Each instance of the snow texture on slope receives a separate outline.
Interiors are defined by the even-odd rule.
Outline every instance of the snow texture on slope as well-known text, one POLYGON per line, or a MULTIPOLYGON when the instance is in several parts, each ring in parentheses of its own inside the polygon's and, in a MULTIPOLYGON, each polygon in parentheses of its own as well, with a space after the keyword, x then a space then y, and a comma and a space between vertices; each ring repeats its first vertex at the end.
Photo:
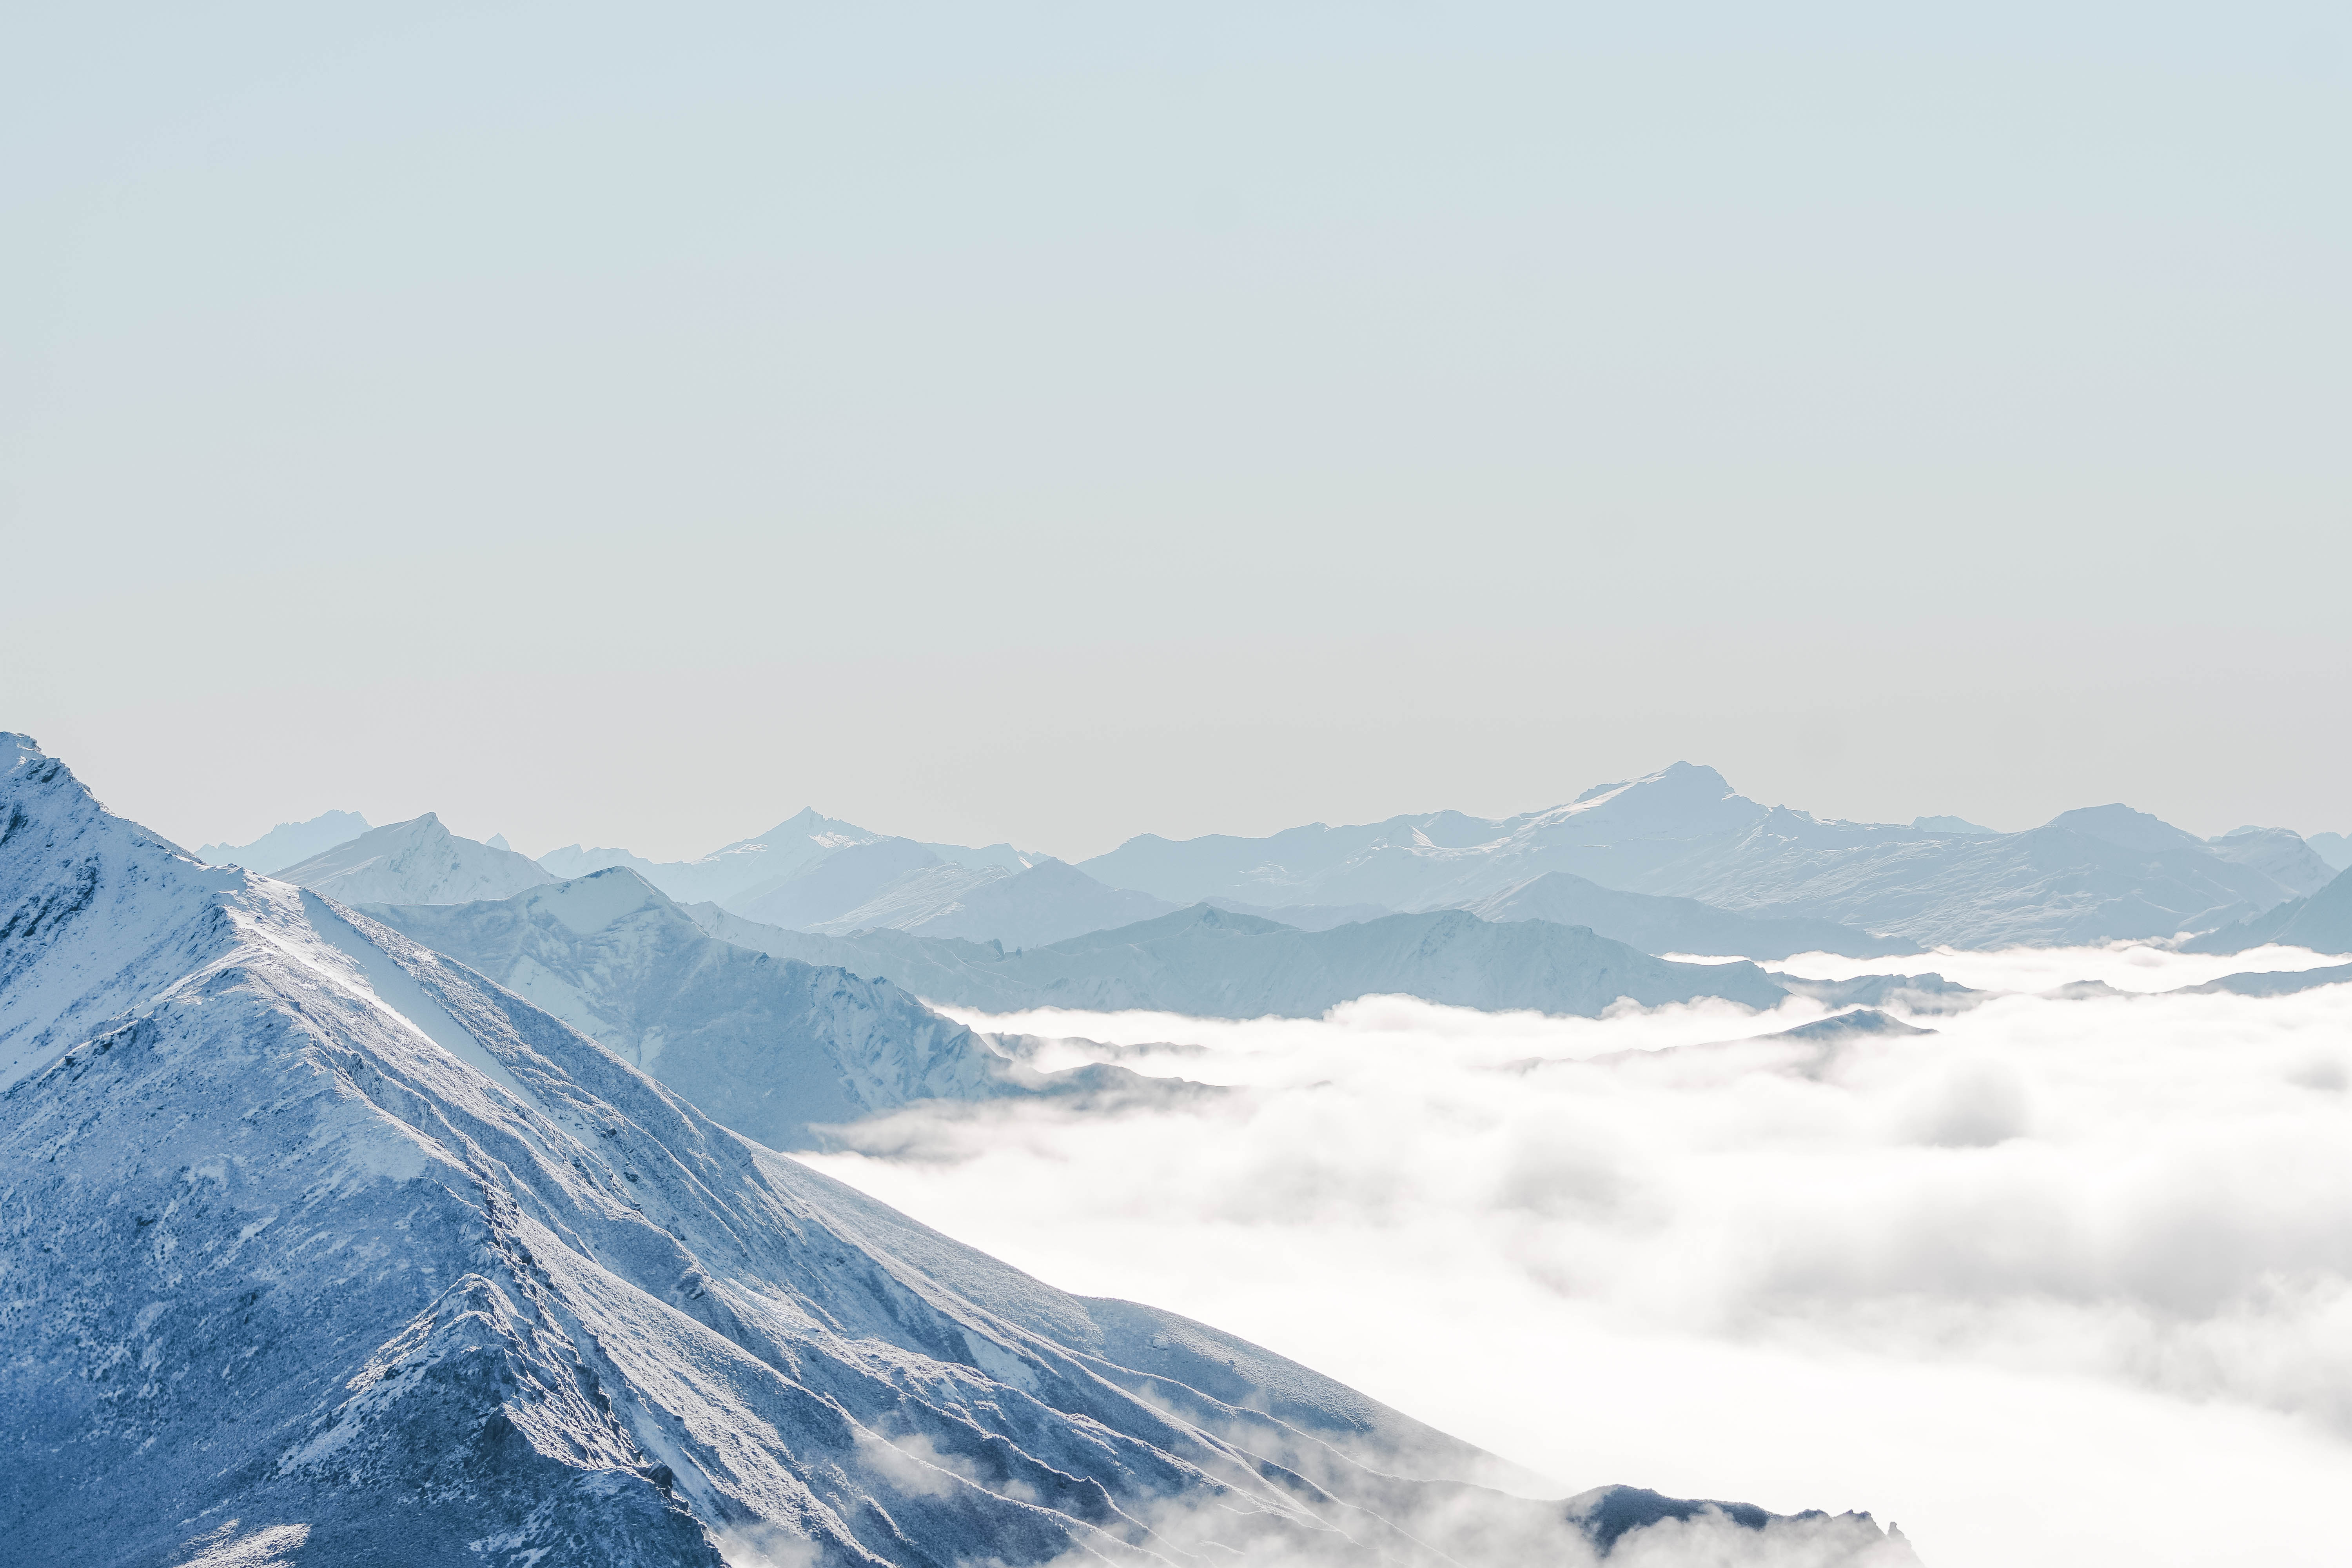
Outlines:
POLYGON ((2272 942, 2327 953, 2352 953, 2352 870, 2339 874, 2309 898, 2294 900, 2182 943, 2182 952, 2232 954, 2272 942))
POLYGON ((1037 852, 1019 850, 1006 841, 976 847, 951 844, 925 842, 924 847, 943 860, 971 868, 993 867, 1010 870, 1024 869, 1050 858, 1037 852))
POLYGON ((2244 828, 2206 842, 2209 848, 2219 857, 2259 870, 2297 896, 2308 897, 2330 882, 2337 871, 2310 844, 2290 830, 2273 828, 2244 828))
POLYGON ((1775 1005, 1786 994, 1752 963, 1692 964, 1662 961, 1585 930, 1531 920, 1497 925, 1457 910, 1404 914, 1311 933, 1204 904, 1137 924, 1024 951, 883 931, 837 938, 763 928, 702 905, 687 910, 709 931, 738 945, 882 975, 935 1003, 1006 1011, 1039 1006, 1170 1011, 1202 1017, 1311 1016, 1365 994, 1404 994, 1455 1006, 1595 1016, 1622 997, 1648 1006, 1715 995, 1759 1008, 1775 1005))
POLYGON ((348 842, 283 868, 278 877, 341 901, 406 904, 446 904, 506 897, 555 879, 530 858, 452 835, 431 812, 410 821, 373 829, 348 842))
POLYGON ((281 823, 247 845, 208 844, 199 848, 198 857, 211 864, 236 864, 268 875, 350 840, 369 830, 363 816, 356 812, 331 811, 301 823, 281 823))
POLYGON ((892 984, 733 946, 708 936, 668 900, 628 868, 614 868, 496 901, 448 906, 363 906, 360 911, 490 979, 646 1070, 714 1120, 774 1149, 825 1146, 818 1129, 928 1098, 971 1100, 1122 1082, 1137 1092, 1151 1083, 1123 1071, 1041 1075, 1010 1059, 983 1037, 928 1009, 892 984))
POLYGON ((8 1548, 21 1561, 150 1565, 283 1561, 395 1565, 570 1563, 879 1564, 1229 1562, 1254 1551, 1291 1563, 1592 1563, 1606 1517, 1633 1516, 1612 1557, 1649 1539, 1691 1561, 1908 1562, 1866 1516, 1748 1518, 1729 1505, 1683 1505, 1706 1533, 1689 1542, 1612 1491, 1548 1505, 1483 1489, 1494 1460, 1307 1371, 1164 1313, 1067 1297, 724 1130, 562 1022, 312 891, 195 860, 99 807, 63 766, 9 736, 16 760, 0 782, 0 1253, 9 1355, 0 1364, 8 1548), (1223 1359, 1229 1398, 1183 1381, 1223 1359))

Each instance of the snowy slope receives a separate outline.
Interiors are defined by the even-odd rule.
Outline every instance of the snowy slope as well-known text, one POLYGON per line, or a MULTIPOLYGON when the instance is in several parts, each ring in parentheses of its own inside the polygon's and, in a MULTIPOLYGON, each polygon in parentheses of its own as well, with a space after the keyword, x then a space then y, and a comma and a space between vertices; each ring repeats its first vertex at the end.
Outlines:
POLYGON ((1496 1462, 1305 1369, 1164 1312, 1066 1296, 725 1131, 563 1023, 311 891, 194 859, 99 808, 66 769, 14 738, 0 798, 0 1260, 8 1283, 0 1393, 10 1558, 28 1563, 436 1565, 1230 1562, 1243 1545, 1298 1563, 1593 1563, 1596 1538, 1674 1542, 1682 1562, 1909 1562, 1865 1517, 1769 1519, 1607 1489, 1560 1504, 1525 1502, 1475 1486, 1496 1462))
MULTIPOLYGON (((960 863, 940 862, 913 867, 888 879, 861 901, 832 917, 794 923, 793 929, 834 932, 875 929, 910 929, 944 913, 960 910, 968 895, 1021 873, 1018 868, 993 865, 971 866, 960 863)), ((768 924, 788 924, 783 921, 763 920, 761 913, 747 910, 744 915, 768 924)))
POLYGON ((1010 874, 998 868, 971 868, 946 864, 923 845, 907 838, 888 837, 838 848, 813 858, 787 877, 764 882, 752 889, 719 901, 733 911, 763 922, 802 930, 860 906, 904 873, 920 868, 933 869, 958 879, 985 879, 1010 874))
POLYGON ((2273 828, 2242 828, 2223 837, 2205 841, 2208 848, 2220 858, 2255 868, 2298 897, 2308 897, 2328 883, 2339 868, 2331 865, 2313 846, 2290 830, 2273 828))
POLYGON ((1779 919, 1730 912, 1691 900, 1619 891, 1565 872, 1551 872, 1461 906, 1482 919, 1496 921, 1535 919, 1564 925, 1580 925, 1652 954, 1684 953, 1778 959, 1806 952, 1826 952, 1864 957, 1904 955, 1918 952, 1916 945, 1822 920, 1779 919))
POLYGON ((557 879, 569 879, 613 866, 629 867, 670 898, 682 901, 729 900, 780 882, 835 850, 870 842, 880 837, 855 825, 826 817, 808 807, 762 834, 732 843, 692 861, 656 863, 618 848, 584 848, 576 844, 543 855, 539 862, 557 879))
POLYGON ((931 1003, 1004 1011, 1041 1005, 1107 1010, 1139 1008, 1217 1017, 1315 1016, 1340 1002, 1372 994, 1405 994, 1452 1005, 1594 1016, 1622 995, 1646 1005, 1717 995, 1758 1008, 1775 1005, 1786 993, 1750 963, 1688 964, 1664 962, 1584 930, 1533 921, 1493 924, 1457 910, 1405 914, 1312 933, 1204 904, 1142 922, 1024 951, 886 931, 840 937, 759 927, 706 905, 687 909, 704 929, 733 944, 887 978, 931 1003))
POLYGON ((247 845, 207 844, 198 851, 200 858, 213 864, 236 864, 268 875, 350 840, 369 830, 364 816, 356 812, 329 811, 304 822, 280 824, 247 845))
POLYGON ((341 901, 436 904, 503 898, 554 879, 528 857, 451 835, 430 812, 415 819, 374 829, 327 851, 283 868, 278 877, 341 901))
POLYGON ((1020 850, 1005 841, 978 847, 950 844, 926 842, 923 847, 931 851, 942 860, 971 868, 996 868, 1014 871, 1024 869, 1048 858, 1037 852, 1020 850))
POLYGON ((2182 943, 2184 952, 2234 954, 2272 942, 2326 953, 2352 953, 2352 869, 2339 874, 2309 898, 2292 900, 2182 943))
MULTIPOLYGON (((1149 894, 1108 887, 1064 862, 1047 858, 1023 871, 940 865, 902 873, 858 907, 828 920, 802 923, 799 928, 830 935, 884 928, 922 936, 999 942, 1007 947, 1040 946, 1091 931, 1116 928, 1172 911, 1177 906, 1149 894)), ((761 918, 757 908, 740 911, 754 920, 761 918)))
POLYGON ((1016 1066, 984 1037, 925 1008, 894 985, 743 949, 713 939, 634 871, 617 867, 499 901, 442 906, 362 905, 360 911, 491 979, 646 1070, 714 1120, 773 1148, 805 1148, 822 1142, 811 1130, 928 1098, 976 1099, 1055 1088, 1050 1077, 1016 1066))

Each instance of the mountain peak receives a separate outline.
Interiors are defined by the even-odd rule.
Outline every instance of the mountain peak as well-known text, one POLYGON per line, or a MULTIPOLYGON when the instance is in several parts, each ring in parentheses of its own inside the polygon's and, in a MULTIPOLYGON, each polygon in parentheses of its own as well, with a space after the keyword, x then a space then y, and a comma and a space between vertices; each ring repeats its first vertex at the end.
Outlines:
POLYGON ((2202 840, 2147 813, 2138 811, 2118 802, 2103 805, 2074 809, 2056 816, 2044 826, 2069 830, 2129 849, 2154 850, 2205 847, 2202 840))
POLYGON ((451 834, 433 812, 415 818, 375 828, 278 871, 279 878, 346 903, 442 904, 507 899, 530 887, 551 884, 557 879, 529 858, 451 834))

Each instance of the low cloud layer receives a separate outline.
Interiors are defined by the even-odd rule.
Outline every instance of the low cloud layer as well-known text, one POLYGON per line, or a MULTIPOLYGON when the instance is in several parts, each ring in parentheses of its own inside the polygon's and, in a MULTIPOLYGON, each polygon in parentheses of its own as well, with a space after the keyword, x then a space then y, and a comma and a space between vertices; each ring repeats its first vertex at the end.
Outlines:
MULTIPOLYGON (((1318 1020, 1221 1023, 1150 1015, 1030 1014, 984 1026, 1053 1037, 1040 1066, 1098 1059, 1237 1088, 1207 1100, 1095 1117, 1031 1103, 908 1112, 859 1129, 859 1152, 817 1164, 1065 1288, 1151 1300, 1250 1336, 1579 1489, 1612 1480, 1793 1508, 1865 1509, 1901 1521, 1929 1564, 2071 1563, 2127 1550, 2138 1563, 2324 1562, 2334 1555, 2298 1519, 2352 1472, 2352 985, 2287 996, 2001 997, 1964 1014, 1911 1019, 1935 1035, 1852 1038, 1829 1048, 1752 1038, 1822 1016, 1803 1001, 1765 1016, 1715 1003, 1586 1020, 1486 1015, 1370 997, 1318 1020)), ((2123 949, 1787 964, 1811 975, 1935 967, 1961 983, 2028 992, 2085 977, 2149 994, 2244 967, 2301 968, 2319 960, 2290 952, 2217 961, 2123 949)))

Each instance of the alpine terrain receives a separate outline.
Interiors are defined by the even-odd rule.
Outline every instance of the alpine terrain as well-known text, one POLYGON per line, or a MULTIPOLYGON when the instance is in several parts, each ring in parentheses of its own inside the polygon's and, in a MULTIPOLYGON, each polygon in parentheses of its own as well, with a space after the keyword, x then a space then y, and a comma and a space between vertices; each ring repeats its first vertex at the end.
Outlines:
POLYGON ((1470 1563, 1910 1562, 1908 1548, 1862 1515, 1780 1517, 1614 1488, 1536 1502, 1509 1468, 1301 1367, 1169 1313, 1059 1293, 732 1132, 560 1019, 318 890, 198 860, 99 806, 64 765, 13 735, 0 752, 0 1247, 8 1354, 0 1367, 8 1556, 38 1564, 439 1564, 1470 1563))
POLYGON ((1906 826, 1822 820, 1784 806, 1768 807, 1736 793, 1716 770, 1682 762, 1644 778, 1597 787, 1568 805, 1507 819, 1481 819, 1449 811, 1338 829, 1316 824, 1258 839, 1210 837, 1178 842, 1144 835, 1080 867, 1101 880, 1175 900, 1231 899, 1271 906, 1367 900, 1406 910, 1473 906, 1552 872, 1566 872, 1606 889, 1680 898, 1748 916, 1827 921, 1923 946, 2065 945, 2210 931, 2316 890, 2330 868, 2290 832, 2208 842, 2119 804, 2071 811, 2022 834, 1992 834, 1952 817, 1923 818, 1906 826))
POLYGON ((409 821, 380 827, 279 870, 279 878, 340 900, 422 904, 454 903, 499 898, 555 879, 528 857, 451 834, 432 813, 409 821))
POLYGON ((1459 1007, 1596 1016, 1623 997, 1647 1006, 1714 995, 1761 1009, 1776 1005, 1787 994, 1752 963, 1683 963, 1660 960, 1587 930, 1532 919, 1496 924, 1460 910, 1395 915, 1311 932, 1203 903, 1156 919, 1024 951, 882 931, 835 937, 761 926, 706 904, 686 911, 722 941, 786 957, 880 975, 934 1003, 1000 1011, 1045 1006, 1096 1010, 1145 1009, 1213 1017, 1311 1016, 1365 994, 1402 994, 1459 1007))
POLYGON ((1018 1063, 984 1037, 931 1011, 891 984, 714 941, 634 870, 618 867, 499 900, 441 906, 363 905, 361 912, 495 981, 640 1068, 707 1114, 774 1149, 822 1145, 820 1129, 923 1099, 982 1099, 1025 1092, 1166 1091, 1171 1086, 1106 1065, 1044 1075, 1018 1063))
POLYGON ((348 841, 368 831, 369 826, 362 814, 337 810, 298 823, 281 823, 248 845, 206 844, 198 852, 199 858, 212 864, 236 864, 267 874, 275 874, 285 868, 348 841))

